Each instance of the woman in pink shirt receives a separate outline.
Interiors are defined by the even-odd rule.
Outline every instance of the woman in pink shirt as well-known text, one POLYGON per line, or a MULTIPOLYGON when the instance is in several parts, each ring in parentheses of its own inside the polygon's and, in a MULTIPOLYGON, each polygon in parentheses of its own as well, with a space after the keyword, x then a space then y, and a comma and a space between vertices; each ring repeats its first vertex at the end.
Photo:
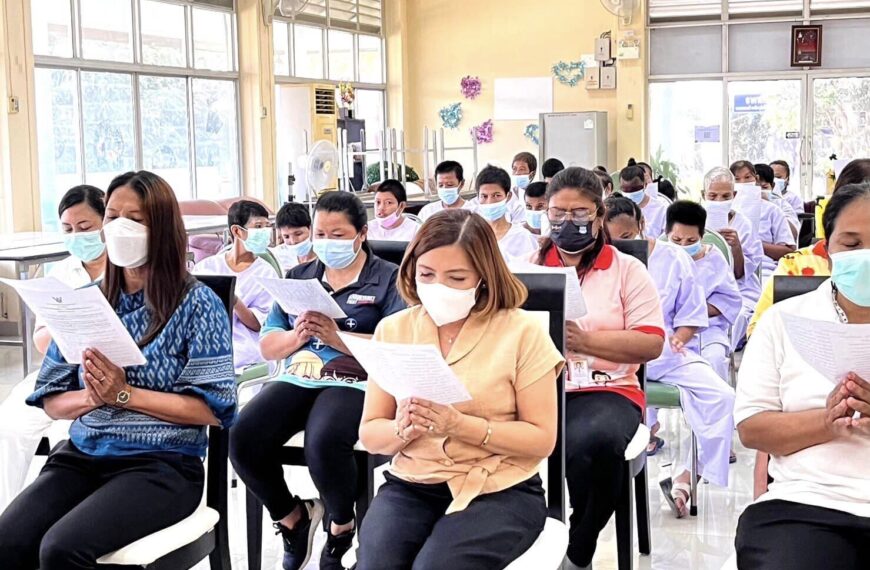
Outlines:
POLYGON ((612 515, 624 484, 624 452, 641 422, 645 399, 637 378, 639 366, 658 357, 662 351, 665 333, 658 293, 643 264, 634 258, 620 253, 610 243, 604 225, 603 188, 597 176, 584 168, 570 167, 557 174, 549 183, 547 217, 552 230, 543 243, 537 262, 546 267, 576 267, 588 313, 582 318, 566 322, 566 346, 568 366, 566 413, 566 473, 572 508, 567 568, 584 568, 591 564, 599 534, 612 515))

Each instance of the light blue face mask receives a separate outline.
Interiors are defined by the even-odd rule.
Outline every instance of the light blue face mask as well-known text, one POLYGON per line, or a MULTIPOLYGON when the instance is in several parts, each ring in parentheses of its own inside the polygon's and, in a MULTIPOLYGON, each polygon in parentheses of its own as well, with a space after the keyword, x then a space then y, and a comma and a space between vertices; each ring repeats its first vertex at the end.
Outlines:
POLYGON ((244 247, 250 252, 254 254, 262 254, 266 252, 271 239, 272 229, 267 227, 268 228, 245 228, 247 232, 247 238, 243 240, 244 247))
POLYGON ((350 239, 332 239, 318 238, 313 240, 313 250, 315 254, 328 268, 335 269, 342 269, 347 267, 352 264, 357 257, 361 248, 354 251, 354 243, 357 236, 350 239))
POLYGON ((458 186, 455 188, 438 188, 438 195, 442 202, 448 205, 453 205, 459 198, 459 194, 460 190, 458 186))
POLYGON ((64 244, 67 250, 73 256, 84 262, 90 262, 95 260, 101 256, 105 250, 105 245, 102 240, 100 230, 95 231, 71 233, 64 235, 64 244))
POLYGON ((312 248, 312 242, 310 238, 296 244, 290 245, 286 245, 289 251, 291 251, 295 256, 300 258, 307 256, 311 252, 312 248))
POLYGON ((628 192, 622 191, 623 196, 627 197, 634 203, 639 205, 643 200, 646 194, 645 188, 643 188, 633 192, 628 192))
POLYGON ((704 245, 700 241, 693 244, 686 246, 682 246, 683 250, 692 257, 696 256, 701 250, 704 245))
POLYGON ((480 204, 478 208, 480 215, 490 222, 495 222, 503 218, 507 212, 507 200, 502 200, 500 203, 480 204))
POLYGON ((511 178, 512 178, 513 186, 521 190, 525 190, 530 183, 530 175, 512 175, 511 178))
POLYGON ((539 231, 541 228, 544 211, 525 210, 526 224, 527 222, 528 226, 539 231))
POLYGON ((832 272, 831 279, 841 293, 852 302, 862 307, 870 307, 870 257, 870 249, 862 249, 830 254, 832 265, 832 272))

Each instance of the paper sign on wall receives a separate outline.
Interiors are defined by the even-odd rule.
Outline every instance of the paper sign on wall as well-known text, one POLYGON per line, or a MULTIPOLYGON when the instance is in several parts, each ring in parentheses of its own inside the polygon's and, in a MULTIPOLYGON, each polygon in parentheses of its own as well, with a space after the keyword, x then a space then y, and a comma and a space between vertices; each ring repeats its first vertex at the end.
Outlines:
POLYGON ((538 120, 540 113, 548 113, 553 111, 553 77, 506 78, 496 78, 494 82, 494 94, 495 98, 494 111, 494 120, 538 120))
POLYGON ((714 126, 695 126, 694 130, 695 134, 695 143, 717 143, 721 140, 719 124, 714 126))

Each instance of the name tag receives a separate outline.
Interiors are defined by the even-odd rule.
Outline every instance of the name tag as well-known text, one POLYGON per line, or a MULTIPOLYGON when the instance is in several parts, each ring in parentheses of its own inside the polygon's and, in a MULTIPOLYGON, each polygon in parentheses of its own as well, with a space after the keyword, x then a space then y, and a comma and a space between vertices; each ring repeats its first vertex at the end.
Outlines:
POLYGON ((355 294, 351 294, 348 298, 347 305, 360 305, 375 304, 376 300, 376 296, 361 295, 355 294))
POLYGON ((590 371, 587 359, 579 357, 573 357, 568 360, 566 390, 573 390, 594 387, 602 387, 610 385, 612 378, 609 374, 596 370, 590 371))

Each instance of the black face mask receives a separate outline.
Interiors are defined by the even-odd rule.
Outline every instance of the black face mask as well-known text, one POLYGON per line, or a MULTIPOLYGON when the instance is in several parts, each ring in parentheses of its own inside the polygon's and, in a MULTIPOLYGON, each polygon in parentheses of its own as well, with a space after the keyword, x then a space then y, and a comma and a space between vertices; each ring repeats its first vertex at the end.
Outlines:
POLYGON ((565 222, 551 227, 550 237, 554 244, 564 253, 571 255, 575 255, 581 253, 593 245, 597 238, 592 233, 593 221, 588 222, 584 225, 578 226, 568 219, 565 222))

